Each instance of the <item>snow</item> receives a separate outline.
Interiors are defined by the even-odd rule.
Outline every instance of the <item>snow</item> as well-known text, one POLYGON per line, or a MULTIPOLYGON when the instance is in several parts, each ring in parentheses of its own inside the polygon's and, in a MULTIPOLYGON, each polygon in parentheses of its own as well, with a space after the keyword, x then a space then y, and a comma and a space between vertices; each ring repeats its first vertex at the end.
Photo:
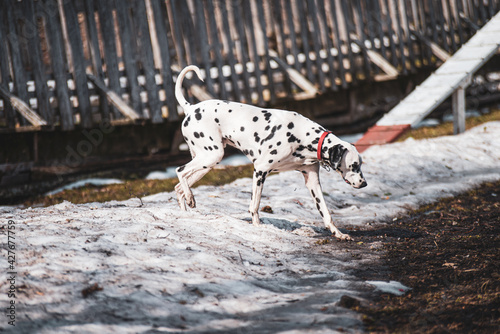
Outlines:
MULTIPOLYGON (((288 172, 269 176, 266 181, 261 206, 270 205, 275 213, 261 213, 262 225, 253 227, 248 211, 252 180, 245 178, 223 186, 202 186, 193 189, 198 207, 183 213, 178 207, 175 193, 162 193, 142 198, 144 205, 137 199, 75 205, 67 202, 45 208, 0 207, 0 221, 4 224, 11 220, 15 221, 16 283, 16 327, 9 326, 6 317, 0 319, 0 328, 7 333, 135 333, 139 332, 240 333, 307 333, 364 332, 360 315, 337 304, 344 294, 364 301, 379 287, 358 277, 355 269, 376 265, 380 255, 377 243, 356 247, 357 251, 339 241, 318 246, 317 241, 330 238, 298 172, 288 172), (96 283, 103 289, 83 298, 81 291, 96 283)), ((460 135, 417 141, 409 139, 404 142, 370 148, 363 153, 363 170, 369 186, 360 190, 350 188, 335 173, 321 172, 323 191, 336 223, 343 231, 348 227, 368 230, 398 217, 411 208, 466 190, 485 181, 500 179, 500 122, 490 122, 460 135)), ((1 230, 0 241, 5 254, 0 275, 0 306, 4 309, 12 299, 7 296, 7 230, 1 230)))
POLYGON ((412 289, 405 286, 399 282, 395 281, 383 282, 385 281, 366 281, 366 283, 375 286, 376 290, 380 291, 384 293, 388 293, 400 296, 404 295, 404 294, 408 291, 412 289))
POLYGON ((45 196, 55 195, 56 194, 65 190, 74 189, 82 187, 89 185, 99 186, 113 184, 120 184, 124 182, 120 180, 113 178, 86 178, 88 179, 79 180, 53 190, 46 193, 45 196))

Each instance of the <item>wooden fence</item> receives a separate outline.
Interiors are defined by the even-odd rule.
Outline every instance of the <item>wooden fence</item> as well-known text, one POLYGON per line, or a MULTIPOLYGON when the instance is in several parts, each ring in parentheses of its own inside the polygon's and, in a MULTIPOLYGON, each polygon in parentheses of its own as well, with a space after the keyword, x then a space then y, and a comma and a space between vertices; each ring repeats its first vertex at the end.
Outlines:
POLYGON ((0 5, 0 131, 15 131, 90 128, 103 121, 115 123, 176 121, 179 117, 173 87, 176 73, 187 64, 198 64, 206 74, 202 90, 195 81, 187 81, 190 99, 221 98, 262 105, 272 105, 284 99, 308 99, 325 92, 343 89, 363 81, 389 80, 415 71, 424 66, 435 66, 454 52, 500 9, 500 0, 198 0, 1 0, 0 5))

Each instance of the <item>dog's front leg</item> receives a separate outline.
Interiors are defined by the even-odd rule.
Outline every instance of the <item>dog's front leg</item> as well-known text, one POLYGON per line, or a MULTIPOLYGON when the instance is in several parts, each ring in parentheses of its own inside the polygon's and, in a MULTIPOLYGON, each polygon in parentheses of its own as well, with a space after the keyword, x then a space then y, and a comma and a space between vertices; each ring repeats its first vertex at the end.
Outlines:
POLYGON ((334 224, 333 220, 330 214, 324 198, 319 178, 319 164, 316 164, 305 169, 303 174, 305 179, 306 186, 309 190, 317 208, 319 212, 322 217, 326 227, 330 229, 333 234, 339 239, 344 240, 353 240, 350 236, 341 232, 334 224))
POLYGON ((262 192, 263 187, 266 177, 268 173, 267 171, 259 171, 254 169, 253 179, 252 196, 251 202, 249 210, 252 216, 252 222, 255 226, 260 224, 259 214, 258 211, 259 209, 262 192))

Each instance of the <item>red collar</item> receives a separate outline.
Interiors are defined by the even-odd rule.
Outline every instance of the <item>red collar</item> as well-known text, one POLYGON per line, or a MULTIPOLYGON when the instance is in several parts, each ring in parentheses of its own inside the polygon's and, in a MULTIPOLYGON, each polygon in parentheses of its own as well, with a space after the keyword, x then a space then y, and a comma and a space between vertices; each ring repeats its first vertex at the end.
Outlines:
POLYGON ((324 140, 327 135, 331 133, 330 131, 325 131, 321 136, 318 142, 317 156, 320 161, 322 160, 321 156, 322 150, 322 145, 324 140))

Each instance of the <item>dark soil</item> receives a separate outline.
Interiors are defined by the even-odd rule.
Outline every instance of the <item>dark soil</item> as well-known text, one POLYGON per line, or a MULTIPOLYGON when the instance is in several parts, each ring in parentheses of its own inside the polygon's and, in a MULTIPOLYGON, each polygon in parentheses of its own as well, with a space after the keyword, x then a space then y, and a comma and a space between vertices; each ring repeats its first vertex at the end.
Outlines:
POLYGON ((413 289, 403 296, 379 294, 367 305, 362 304, 353 308, 363 314, 365 325, 369 332, 376 333, 500 333, 500 182, 485 184, 470 192, 423 207, 407 216, 388 223, 383 229, 351 233, 357 241, 366 244, 382 240, 384 255, 382 259, 382 269, 367 268, 359 274, 366 279, 388 279, 398 281, 413 289))

